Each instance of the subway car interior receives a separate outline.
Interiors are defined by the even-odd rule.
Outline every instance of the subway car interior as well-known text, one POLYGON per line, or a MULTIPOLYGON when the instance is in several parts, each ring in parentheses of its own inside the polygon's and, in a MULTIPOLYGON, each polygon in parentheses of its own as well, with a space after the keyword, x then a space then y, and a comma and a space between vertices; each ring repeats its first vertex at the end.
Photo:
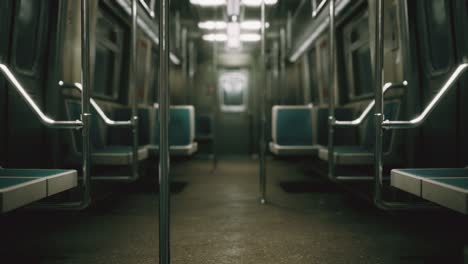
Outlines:
POLYGON ((468 0, 0 0, 0 240, 0 263, 157 263, 310 264, 314 263, 405 264, 468 263, 468 103, 468 74, 468 0))

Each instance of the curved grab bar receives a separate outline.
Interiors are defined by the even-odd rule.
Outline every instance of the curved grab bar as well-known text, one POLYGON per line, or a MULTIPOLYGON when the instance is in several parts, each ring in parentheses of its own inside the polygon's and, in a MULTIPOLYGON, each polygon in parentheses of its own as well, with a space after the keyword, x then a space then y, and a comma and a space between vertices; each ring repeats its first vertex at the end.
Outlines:
POLYGON ((382 124, 383 128, 390 129, 399 129, 414 128, 419 126, 423 124, 429 116, 434 109, 436 108, 447 93, 462 76, 466 72, 468 68, 468 63, 460 64, 454 72, 444 84, 440 90, 433 98, 420 115, 408 121, 395 121, 385 120, 382 124))
POLYGON ((27 92, 7 66, 4 64, 0 64, 0 70, 11 85, 13 86, 33 112, 39 119, 41 123, 51 128, 68 129, 80 128, 83 127, 83 122, 79 120, 73 121, 58 121, 54 120, 46 115, 40 108, 27 92))
MULTIPOLYGON (((132 121, 115 121, 109 118, 102 109, 96 102, 94 99, 90 98, 90 102, 92 107, 96 111, 100 118, 104 121, 106 125, 111 126, 131 126, 133 125, 132 121)), ((72 83, 74 84, 69 83, 65 83, 61 80, 58 85, 64 88, 72 88, 78 90, 81 94, 82 92, 82 85, 79 83, 72 83)))
MULTIPOLYGON (((372 100, 366 108, 357 119, 350 121, 343 121, 335 120, 333 124, 335 126, 357 126, 361 124, 367 117, 368 116, 375 105, 375 100, 372 100)), ((390 83, 392 82, 386 83, 383 87, 383 94, 384 94, 389 90, 393 88, 405 88, 409 85, 407 81, 403 81, 402 83, 390 83)))

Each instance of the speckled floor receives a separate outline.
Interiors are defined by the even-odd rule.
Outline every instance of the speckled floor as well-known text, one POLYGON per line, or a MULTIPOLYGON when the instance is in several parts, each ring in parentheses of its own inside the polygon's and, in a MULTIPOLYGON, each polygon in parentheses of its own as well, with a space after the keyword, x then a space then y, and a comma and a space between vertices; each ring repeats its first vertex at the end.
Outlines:
MULTIPOLYGON (((268 162, 268 182, 269 204, 265 206, 257 204, 258 193, 257 162, 245 159, 221 161, 217 170, 213 174, 211 162, 196 160, 179 163, 172 170, 172 178, 179 183, 186 183, 185 188, 172 196, 172 263, 219 264, 230 263, 251 264, 274 264, 379 263, 462 263, 463 245, 468 242, 467 219, 451 212, 391 214, 377 210, 330 184, 322 182, 305 172, 303 164, 275 160, 268 162), (288 193, 280 186, 290 186, 288 193)), ((0 263, 157 263, 158 254, 157 195, 149 184, 135 184, 83 212, 40 212, 20 211, 0 217, 0 263)))

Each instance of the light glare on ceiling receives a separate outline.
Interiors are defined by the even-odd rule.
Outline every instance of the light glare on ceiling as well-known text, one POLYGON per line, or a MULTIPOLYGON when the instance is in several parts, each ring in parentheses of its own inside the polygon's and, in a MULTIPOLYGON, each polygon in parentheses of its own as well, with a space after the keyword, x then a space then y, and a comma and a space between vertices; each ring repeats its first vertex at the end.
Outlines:
POLYGON ((199 21, 198 26, 200 29, 213 30, 225 29, 227 25, 227 23, 223 21, 203 21, 205 22, 200 22, 199 21))
POLYGON ((223 42, 227 41, 227 35, 225 34, 207 34, 202 36, 203 40, 211 42, 223 42))
MULTIPOLYGON (((262 2, 262 0, 242 0, 242 4, 246 6, 253 7, 257 7, 261 6, 262 2)), ((277 0, 263 0, 265 1, 265 5, 274 5, 279 1, 277 0)))
MULTIPOLYGON (((226 5, 226 0, 190 0, 190 4, 197 5, 203 7, 216 7, 226 5)), ((263 0, 242 0, 241 3, 242 5, 250 7, 257 7, 261 6, 263 0)), ((266 5, 275 5, 278 1, 279 0, 264 0, 266 5)))
MULTIPOLYGON (((246 20, 241 22, 241 29, 248 30, 260 30, 262 26, 262 25, 261 21, 255 20, 246 20)), ((265 27, 268 28, 270 26, 268 22, 266 22, 265 27)))
POLYGON ((194 5, 198 5, 202 7, 212 7, 221 6, 226 4, 226 0, 190 0, 190 3, 194 5))
POLYGON ((240 38, 242 42, 257 42, 261 40, 261 36, 258 34, 241 34, 240 38))

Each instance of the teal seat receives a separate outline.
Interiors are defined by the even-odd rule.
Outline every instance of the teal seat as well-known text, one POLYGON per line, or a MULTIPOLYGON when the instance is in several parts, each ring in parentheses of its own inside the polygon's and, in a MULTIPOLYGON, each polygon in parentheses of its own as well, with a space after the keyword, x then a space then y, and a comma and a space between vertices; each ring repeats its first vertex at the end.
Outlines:
POLYGON ((468 168, 436 168, 434 169, 395 169, 391 171, 391 186, 440 205, 465 214, 468 214, 468 168))
MULTIPOLYGON (((133 162, 133 155, 132 148, 129 144, 131 132, 129 128, 119 128, 115 130, 111 130, 107 129, 105 123, 102 122, 96 112, 92 111, 91 130, 91 157, 93 164, 100 165, 131 165, 133 162), (122 141, 111 140, 116 138, 120 139, 122 141), (121 131, 127 131, 126 135, 121 131)), ((72 131, 72 151, 76 161, 81 159, 81 131, 72 131)), ((67 113, 71 119, 79 119, 81 114, 81 105, 79 101, 67 100, 66 105, 67 113)), ((141 161, 148 158, 148 150, 147 146, 140 146, 138 149, 138 160, 141 161)))
POLYGON ((318 150, 319 146, 314 143, 313 126, 312 105, 308 105, 306 106, 273 106, 272 113, 272 142, 269 143, 270 151, 274 154, 282 156, 293 155, 316 155, 318 150))
MULTIPOLYGON (((195 110, 193 106, 171 106, 170 111, 169 134, 169 145, 171 154, 186 156, 192 155, 198 150, 198 145, 195 141, 195 110)), ((159 148, 160 137, 159 130, 159 109, 157 105, 155 107, 155 117, 154 128, 152 136, 152 145, 150 149, 156 152, 159 148)))
POLYGON ((26 205, 39 200, 62 192, 76 187, 78 183, 77 174, 76 170, 43 170, 21 169, 6 169, 0 168, 0 212, 4 213, 26 205))
MULTIPOLYGON (((338 146, 334 147, 334 163, 338 165, 370 165, 374 163, 374 153, 375 131, 374 121, 373 118, 367 118, 364 124, 365 128, 364 137, 361 143, 362 144, 350 146, 338 146)), ((392 155, 391 157, 394 139, 394 130, 389 131, 384 131, 383 146, 384 155, 387 162, 394 162, 392 155)), ((391 101, 386 103, 385 104, 385 118, 391 120, 397 118, 400 104, 399 101, 391 101)), ((325 161, 329 161, 328 148, 324 147, 319 150, 319 158, 325 161)))

